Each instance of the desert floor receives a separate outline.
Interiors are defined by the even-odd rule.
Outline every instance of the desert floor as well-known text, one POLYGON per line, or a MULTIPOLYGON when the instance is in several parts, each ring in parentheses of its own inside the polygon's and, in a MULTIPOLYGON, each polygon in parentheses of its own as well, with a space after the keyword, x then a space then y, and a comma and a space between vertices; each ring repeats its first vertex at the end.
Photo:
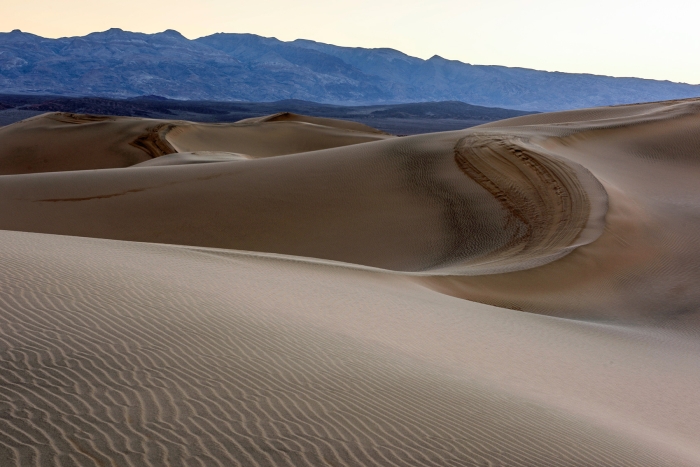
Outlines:
POLYGON ((39 115, 0 129, 0 466, 700 466, 700 99, 523 116, 457 131, 396 137, 358 123, 284 113, 227 124, 56 113, 39 115))

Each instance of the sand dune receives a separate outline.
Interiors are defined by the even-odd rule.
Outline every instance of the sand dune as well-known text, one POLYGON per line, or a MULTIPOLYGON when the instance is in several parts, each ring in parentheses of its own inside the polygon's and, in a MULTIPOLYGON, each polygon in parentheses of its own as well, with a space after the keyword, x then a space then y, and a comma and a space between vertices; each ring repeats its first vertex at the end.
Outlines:
POLYGON ((160 156, 177 152, 212 151, 239 152, 255 157, 264 157, 316 150, 390 138, 390 136, 366 126, 352 122, 340 122, 329 126, 329 119, 310 118, 292 115, 228 124, 202 124, 180 121, 155 120, 142 118, 97 116, 66 113, 48 113, 0 128, 0 175, 64 171, 87 170, 128 167, 160 156))
POLYGON ((559 320, 462 301, 415 286, 392 274, 210 250, 7 232, 2 234, 2 259, 14 267, 3 270, 2 314, 4 352, 2 442, 5 465, 51 465, 70 460, 80 465, 310 465, 622 465, 697 465, 696 436, 699 428, 694 395, 700 376, 696 362, 686 358, 698 343, 661 339, 646 331, 559 320))
POLYGON ((204 151, 189 152, 175 153, 165 155, 136 164, 130 167, 152 167, 197 164, 221 162, 242 161, 251 159, 251 157, 243 154, 228 152, 204 151))
POLYGON ((8 177, 2 185, 1 207, 16 214, 0 218, 1 229, 280 253, 342 261, 395 270, 472 274, 521 269, 555 260, 579 245, 591 242, 601 233, 607 200, 603 188, 581 165, 538 154, 521 142, 487 138, 483 151, 469 148, 472 132, 450 132, 374 142, 266 159, 237 160, 231 163, 157 167, 158 159, 122 170, 57 172, 8 177), (489 176, 502 172, 522 175, 494 188, 476 176, 470 160, 489 176), (484 151, 505 154, 492 168, 488 157, 478 162, 484 151), (534 203, 526 202, 522 195, 541 197, 534 203))
POLYGON ((0 129, 0 201, 0 344, 2 348, 0 440, 0 465, 160 465, 623 466, 700 466, 698 296, 700 207, 700 101, 689 100, 518 117, 461 131, 395 138, 354 123, 283 114, 224 125, 52 114, 0 129))
MULTIPOLYGON (((527 138, 559 156, 582 164, 603 184, 610 199, 604 233, 596 242, 578 249, 561 260, 543 267, 506 275, 428 279, 440 290, 466 298, 512 308, 564 316, 603 320, 648 321, 681 328, 695 326, 697 305, 700 301, 700 290, 695 286, 700 262, 700 250, 696 248, 700 221, 700 186, 697 182, 700 171, 700 137, 700 101, 693 100, 585 111, 561 113, 562 123, 542 125, 543 116, 514 120, 519 126, 507 127, 509 131, 527 138), (590 113, 598 119, 584 120, 590 113)), ((558 114, 551 114, 547 119, 553 120, 558 114)))
POLYGON ((271 122, 295 122, 306 123, 340 129, 385 135, 386 133, 366 125, 352 121, 302 115, 295 114, 290 112, 282 112, 257 118, 250 118, 239 120, 236 124, 245 124, 271 122))

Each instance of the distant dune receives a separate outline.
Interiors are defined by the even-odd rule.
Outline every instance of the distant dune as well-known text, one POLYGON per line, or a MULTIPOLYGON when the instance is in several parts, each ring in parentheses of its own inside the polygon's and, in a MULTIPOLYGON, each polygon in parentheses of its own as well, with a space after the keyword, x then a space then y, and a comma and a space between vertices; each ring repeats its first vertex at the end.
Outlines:
POLYGON ((359 123, 282 112, 229 124, 49 112, 0 129, 0 343, 0 465, 249 466, 700 466, 699 341, 700 219, 700 99, 522 116, 467 129, 398 138, 359 123))
POLYGON ((126 118, 65 113, 50 113, 34 117, 0 129, 0 175, 28 173, 68 171, 128 167, 163 155, 194 150, 227 150, 246 153, 253 157, 265 157, 330 148, 389 138, 389 135, 357 123, 308 117, 286 118, 282 115, 270 116, 268 120, 278 122, 275 126, 257 125, 255 120, 231 124, 199 124, 182 121, 162 121, 140 118, 126 118), (307 122, 322 122, 326 125, 312 125, 307 122))
POLYGON ((142 117, 169 120, 183 120, 206 123, 229 123, 251 118, 257 118, 287 112, 325 118, 340 119, 369 125, 391 134, 406 135, 456 130, 533 113, 508 109, 477 106, 456 101, 426 102, 388 105, 355 106, 322 104, 299 100, 285 100, 273 102, 225 102, 172 100, 156 96, 141 96, 137 98, 120 99, 27 95, 14 95, 0 94, 0 126, 6 125, 47 112, 56 112, 101 115, 142 117))

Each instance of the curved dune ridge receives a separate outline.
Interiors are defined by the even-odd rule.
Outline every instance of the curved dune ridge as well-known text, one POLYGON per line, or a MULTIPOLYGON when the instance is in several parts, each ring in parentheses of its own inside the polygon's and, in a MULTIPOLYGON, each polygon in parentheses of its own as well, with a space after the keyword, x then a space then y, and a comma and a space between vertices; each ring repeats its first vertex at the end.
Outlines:
POLYGON ((695 311, 700 300, 700 291, 694 286, 700 261, 700 253, 695 247, 697 241, 700 189, 697 183, 700 166, 697 156, 700 152, 700 100, 690 100, 608 108, 519 118, 481 126, 488 131, 506 131, 529 138, 547 151, 585 166, 605 187, 609 203, 603 234, 592 244, 574 250, 570 255, 540 268, 510 274, 475 277, 428 278, 424 283, 436 290, 460 297, 515 309, 575 318, 636 322, 660 322, 676 328, 695 327, 695 311))
POLYGON ((194 152, 174 153, 161 156, 136 164, 130 167, 153 167, 179 165, 198 164, 220 162, 243 161, 250 159, 251 157, 243 154, 228 152, 202 151, 196 151, 194 152))
POLYGON ((397 138, 358 124, 283 113, 222 125, 50 113, 0 129, 0 330, 0 465, 239 466, 450 466, 700 466, 699 342, 698 338, 700 195, 700 99, 525 116, 460 131, 397 138))
MULTIPOLYGON (((487 133, 472 133, 459 141, 455 147, 455 160, 459 168, 491 194, 507 213, 506 229, 513 224, 517 225, 515 233, 501 248, 500 257, 496 259, 487 258, 488 269, 480 269, 482 274, 524 269, 547 263, 568 253, 576 247, 592 242, 601 235, 607 206, 607 196, 601 184, 584 168, 551 154, 546 156, 543 150, 523 139, 487 133)), ((472 266, 467 272, 476 275, 472 266)))
MULTIPOLYGON (((274 117, 228 126, 188 126, 180 124, 165 135, 167 144, 186 152, 153 158, 122 170, 61 172, 16 176, 5 181, 0 205, 19 214, 0 219, 0 229, 279 253, 333 260, 404 272, 473 275, 523 269, 552 261, 601 235, 606 200, 605 191, 581 165, 546 155, 537 147, 513 140, 507 144, 500 134, 478 136, 483 146, 470 145, 476 136, 468 130, 398 139, 394 138, 272 158, 260 155, 295 146, 315 135, 320 139, 328 138, 329 127, 294 119, 294 132, 274 117), (218 152, 191 146, 202 138, 204 147, 231 145, 242 129, 254 131, 255 138, 276 131, 276 141, 266 137, 239 143, 259 146, 242 153, 218 152), (232 164, 203 164, 224 161, 232 164)), ((161 122, 146 133, 149 138, 166 127, 161 122)), ((357 128, 340 130, 355 138, 357 128)))
POLYGON ((290 114, 285 118, 255 121, 246 121, 230 124, 204 124, 182 121, 167 121, 142 118, 98 116, 67 113, 50 113, 37 116, 0 129, 0 175, 116 168, 127 167, 165 155, 180 152, 211 151, 238 152, 255 157, 267 157, 322 149, 385 139, 392 137, 367 126, 351 122, 329 123, 328 119, 309 118, 290 114))

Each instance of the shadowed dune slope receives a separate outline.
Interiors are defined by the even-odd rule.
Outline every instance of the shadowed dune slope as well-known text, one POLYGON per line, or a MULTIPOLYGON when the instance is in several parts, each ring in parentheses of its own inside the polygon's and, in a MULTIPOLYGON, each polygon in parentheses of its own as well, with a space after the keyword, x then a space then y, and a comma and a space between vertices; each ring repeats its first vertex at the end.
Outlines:
POLYGON ((254 157, 266 157, 329 148, 385 139, 392 137, 362 124, 346 122, 326 126, 331 120, 297 116, 291 114, 286 117, 278 115, 239 124, 200 124, 182 121, 155 120, 142 118, 97 116, 66 113, 50 113, 31 118, 0 129, 0 175, 31 173, 101 169, 127 167, 171 153, 216 150, 244 153, 254 157))
POLYGON ((0 216, 0 229, 271 252, 335 260, 395 270, 471 274, 523 269, 558 259, 576 246, 594 240, 602 230, 606 199, 603 188, 582 166, 536 152, 537 148, 507 137, 484 140, 482 149, 472 149, 470 132, 451 132, 388 140, 266 159, 239 160, 228 163, 129 168, 93 172, 83 171, 18 175, 4 178, 0 186, 0 207, 13 216, 0 216), (476 160, 492 152, 501 156, 476 160), (526 198, 532 194, 539 198, 534 204, 526 198))
POLYGON ((426 279, 439 290, 461 297, 516 309, 596 320, 650 321, 680 328, 697 328, 700 291, 696 285, 700 279, 700 249, 697 242, 700 222, 700 100, 691 100, 589 110, 516 119, 497 125, 492 124, 481 127, 483 131, 508 132, 528 139, 545 150, 585 166, 605 187, 609 200, 605 230, 597 241, 577 249, 561 260, 535 269, 499 275, 426 279))
POLYGON ((645 330, 599 326, 500 309, 459 300, 416 286, 397 275, 230 252, 0 231, 0 258, 11 267, 0 270, 0 315, 3 370, 0 374, 0 457, 3 465, 164 466, 218 465, 265 466, 484 466, 692 466, 700 460, 697 439, 699 415, 694 393, 700 381, 697 363, 686 357, 699 346, 645 330))
POLYGON ((0 128, 0 175, 30 173, 81 170, 90 170, 130 166, 150 159, 155 156, 175 152, 173 148, 159 137, 170 128, 170 123, 137 118, 127 118, 59 113, 41 115, 4 127, 0 128))

